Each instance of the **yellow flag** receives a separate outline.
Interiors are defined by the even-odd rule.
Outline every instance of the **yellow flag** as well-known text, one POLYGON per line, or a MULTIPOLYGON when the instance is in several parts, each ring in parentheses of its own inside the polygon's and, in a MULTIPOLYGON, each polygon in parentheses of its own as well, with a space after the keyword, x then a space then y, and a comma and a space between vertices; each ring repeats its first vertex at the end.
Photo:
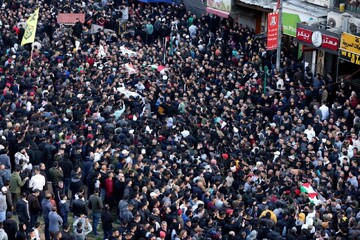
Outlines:
POLYGON ((24 35, 22 39, 21 46, 26 45, 24 44, 32 43, 35 41, 35 37, 36 33, 37 25, 39 14, 39 9, 40 8, 36 9, 34 13, 30 15, 26 22, 27 26, 26 26, 24 35))

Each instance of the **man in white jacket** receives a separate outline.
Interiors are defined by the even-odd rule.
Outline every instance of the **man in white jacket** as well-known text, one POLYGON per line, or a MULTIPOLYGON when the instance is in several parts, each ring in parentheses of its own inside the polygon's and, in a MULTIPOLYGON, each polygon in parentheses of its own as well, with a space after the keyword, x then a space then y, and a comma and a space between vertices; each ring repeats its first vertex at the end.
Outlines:
POLYGON ((309 124, 308 127, 304 132, 306 135, 309 143, 310 142, 311 142, 313 137, 317 136, 316 135, 315 131, 313 129, 312 125, 309 124))

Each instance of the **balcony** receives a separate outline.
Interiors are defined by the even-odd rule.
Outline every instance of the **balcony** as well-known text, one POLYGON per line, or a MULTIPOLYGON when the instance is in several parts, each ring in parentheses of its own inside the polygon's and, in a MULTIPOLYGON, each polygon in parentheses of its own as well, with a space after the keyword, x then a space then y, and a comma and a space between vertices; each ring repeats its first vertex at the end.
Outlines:
POLYGON ((340 4, 345 4, 345 12, 347 12, 352 13, 352 14, 357 16, 358 18, 360 15, 360 0, 334 0, 334 6, 335 10, 341 11, 340 10, 340 4))

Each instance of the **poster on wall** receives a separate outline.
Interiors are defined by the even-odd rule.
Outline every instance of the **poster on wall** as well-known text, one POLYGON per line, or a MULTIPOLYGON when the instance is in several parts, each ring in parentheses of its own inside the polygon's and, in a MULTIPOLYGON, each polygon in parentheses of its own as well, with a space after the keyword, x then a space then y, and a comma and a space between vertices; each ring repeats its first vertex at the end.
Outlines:
POLYGON ((229 14, 231 11, 231 0, 207 0, 207 7, 206 11, 209 13, 211 13, 217 15, 221 17, 227 18, 229 14))
POLYGON ((230 12, 231 10, 231 0, 208 0, 207 3, 207 7, 213 8, 219 10, 227 12, 230 12))
POLYGON ((277 49, 278 45, 278 26, 279 12, 273 12, 268 14, 268 18, 267 27, 268 31, 267 36, 267 50, 272 50, 277 49))

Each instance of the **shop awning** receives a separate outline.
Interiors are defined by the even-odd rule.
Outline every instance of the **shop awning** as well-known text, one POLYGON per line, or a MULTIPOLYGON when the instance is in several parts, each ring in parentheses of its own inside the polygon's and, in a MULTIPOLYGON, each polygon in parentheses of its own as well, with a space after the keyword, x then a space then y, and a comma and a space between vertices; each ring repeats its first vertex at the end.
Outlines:
POLYGON ((286 0, 288 1, 283 1, 283 12, 289 13, 296 14, 300 17, 301 22, 308 22, 309 20, 316 19, 327 16, 328 9, 326 8, 307 3, 303 1, 293 0, 286 0))
POLYGON ((248 7, 253 8, 255 7, 259 9, 258 10, 262 9, 265 10, 273 10, 274 6, 273 7, 273 2, 270 0, 255 0, 257 1, 251 0, 239 0, 235 1, 235 4, 239 4, 239 5, 248 7))
POLYGON ((212 8, 207 7, 206 10, 207 13, 213 14, 223 18, 228 18, 229 14, 229 12, 224 11, 212 8))

